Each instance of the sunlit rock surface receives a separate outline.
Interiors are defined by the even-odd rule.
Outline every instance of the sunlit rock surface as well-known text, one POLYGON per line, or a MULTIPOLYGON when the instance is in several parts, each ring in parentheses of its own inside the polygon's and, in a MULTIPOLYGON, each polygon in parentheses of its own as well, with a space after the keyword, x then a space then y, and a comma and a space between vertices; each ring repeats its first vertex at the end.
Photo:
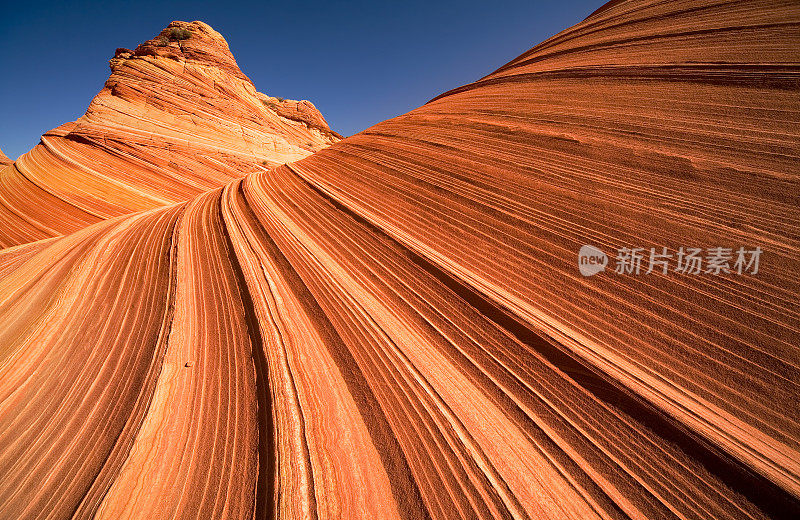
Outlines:
POLYGON ((800 489, 799 367, 798 153, 800 10, 796 2, 613 2, 484 78, 300 161, 253 174, 182 203, 101 222, 69 235, 0 251, 0 516, 11 518, 532 518, 798 518, 800 489), (609 253, 621 247, 761 247, 764 252, 758 274, 618 274, 608 271, 586 279, 578 272, 577 251, 587 243, 609 253))
POLYGON ((13 163, 13 161, 4 154, 2 150, 0 150, 0 166, 4 166, 13 163))
MULTIPOLYGON (((239 69, 222 36, 203 22, 172 22, 160 35, 132 50, 118 48, 110 62, 111 75, 82 118, 45 133, 40 143, 10 166, 0 170, 0 248, 72 232, 100 220, 185 200, 254 171, 300 159, 340 139, 329 128, 324 118, 310 102, 284 100, 261 94, 239 69)), ((0 168, 7 163, 0 158, 0 168)))

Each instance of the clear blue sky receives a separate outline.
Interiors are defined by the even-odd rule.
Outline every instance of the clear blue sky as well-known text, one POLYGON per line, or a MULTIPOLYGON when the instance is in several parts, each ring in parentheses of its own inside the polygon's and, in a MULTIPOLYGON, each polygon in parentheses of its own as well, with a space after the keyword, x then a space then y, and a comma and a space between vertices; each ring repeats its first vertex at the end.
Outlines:
POLYGON ((603 4, 605 0, 389 1, 260 1, 112 2, 39 0, 34 2, 5 3, 0 22, 0 146, 11 159, 31 149, 44 131, 80 117, 109 74, 108 62, 117 47, 131 48, 152 37, 173 20, 203 20, 224 35, 241 69, 251 78, 260 92, 292 99, 309 99, 320 109, 334 130, 349 136, 376 123, 415 108, 440 93, 483 76, 539 42, 582 19, 603 4))

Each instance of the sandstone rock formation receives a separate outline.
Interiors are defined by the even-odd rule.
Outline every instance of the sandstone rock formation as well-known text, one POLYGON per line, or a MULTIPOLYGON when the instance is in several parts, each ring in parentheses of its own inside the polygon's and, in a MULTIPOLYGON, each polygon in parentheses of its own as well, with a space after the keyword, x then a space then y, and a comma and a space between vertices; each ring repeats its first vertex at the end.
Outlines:
POLYGON ((0 166, 8 165, 9 164, 10 164, 14 162, 9 158, 0 150, 0 166))
POLYGON ((68 236, 5 249, 0 257, 0 509, 8 518, 556 518, 797 518, 800 513, 800 356, 798 155, 800 8, 796 2, 614 1, 486 77, 297 162, 258 172, 184 202, 94 224, 68 236), (586 243, 609 252, 621 247, 760 246, 765 252, 758 274, 604 273, 585 279, 577 271, 577 251, 586 243))
POLYGON ((157 37, 132 50, 118 49, 110 62, 112 74, 83 117, 44 134, 39 145, 0 172, 0 248, 71 232, 103 219, 182 201, 256 170, 299 159, 338 140, 341 136, 331 131, 319 111, 308 101, 281 101, 256 91, 254 85, 239 69, 222 36, 203 22, 173 22, 157 37), (176 39, 181 30, 187 39, 176 39))

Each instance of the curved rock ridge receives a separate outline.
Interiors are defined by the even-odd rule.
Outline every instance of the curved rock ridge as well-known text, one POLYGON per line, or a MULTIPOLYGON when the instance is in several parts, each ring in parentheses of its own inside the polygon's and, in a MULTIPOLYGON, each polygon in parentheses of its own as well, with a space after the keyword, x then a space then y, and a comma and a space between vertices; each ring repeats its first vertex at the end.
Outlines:
POLYGON ((4 154, 2 150, 0 150, 0 166, 8 165, 9 164, 13 163, 13 161, 4 154))
POLYGON ((81 118, 44 134, 40 143, 10 166, 0 160, 0 208, 0 247, 7 247, 75 231, 100 220, 181 201, 227 183, 250 172, 300 159, 340 139, 310 101, 290 101, 261 94, 239 69, 223 37, 204 22, 172 22, 161 34, 132 50, 118 48, 110 62, 112 74, 81 118))
POLYGON ((621 519, 798 518, 800 514, 800 277, 798 180, 800 7, 796 2, 631 0, 612 2, 487 77, 294 163, 257 172, 185 202, 96 223, 73 234, 0 251, 0 515, 11 518, 184 518, 621 519), (758 273, 615 273, 613 267, 588 278, 578 272, 578 250, 587 244, 611 254, 619 248, 762 247, 758 273))

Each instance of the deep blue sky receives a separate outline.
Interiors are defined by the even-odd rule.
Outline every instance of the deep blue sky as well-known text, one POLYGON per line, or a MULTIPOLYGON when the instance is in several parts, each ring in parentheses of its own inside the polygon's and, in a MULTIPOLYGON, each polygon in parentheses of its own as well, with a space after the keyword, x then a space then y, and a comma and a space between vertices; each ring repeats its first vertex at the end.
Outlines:
POLYGON ((309 99, 321 110, 333 129, 347 136, 420 105, 440 93, 483 76, 539 42, 586 17, 605 0, 546 0, 370 1, 268 1, 104 2, 86 1, 64 2, 41 0, 33 2, 4 2, 0 23, 0 149, 13 159, 31 149, 44 131, 80 117, 109 74, 108 62, 117 47, 132 48, 159 33, 171 20, 203 20, 224 35, 241 69, 251 78, 260 92, 292 99, 309 99))

